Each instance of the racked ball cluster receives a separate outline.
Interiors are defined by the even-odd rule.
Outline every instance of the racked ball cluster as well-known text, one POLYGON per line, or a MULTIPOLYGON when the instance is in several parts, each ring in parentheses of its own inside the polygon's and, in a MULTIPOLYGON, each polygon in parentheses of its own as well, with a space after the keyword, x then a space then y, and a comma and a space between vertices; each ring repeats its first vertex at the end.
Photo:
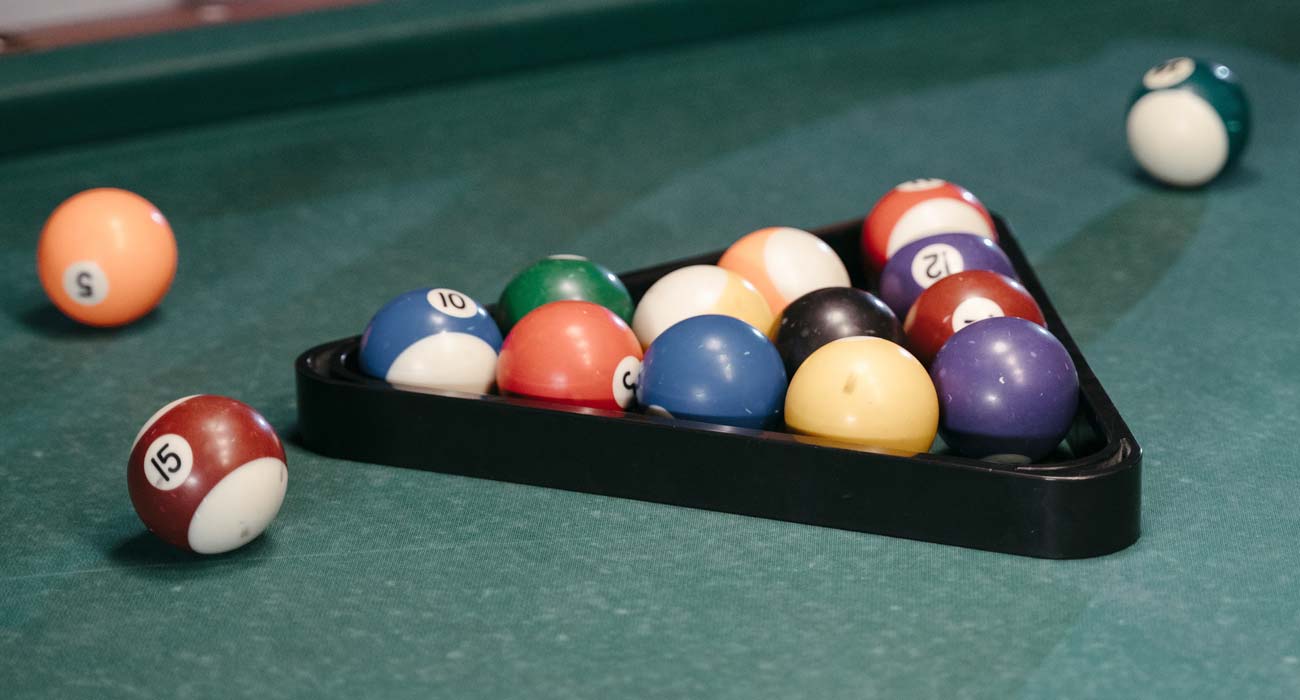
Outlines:
POLYGON ((622 282, 600 264, 575 255, 552 256, 526 267, 507 284, 494 314, 509 331, 499 342, 488 312, 463 293, 443 288, 416 290, 392 301, 374 317, 361 342, 361 370, 400 388, 434 391, 465 389, 591 410, 626 411, 735 429, 788 430, 820 440, 907 455, 930 450, 939 431, 951 437, 946 444, 968 456, 1006 461, 1038 460, 1056 447, 1069 427, 1079 388, 1072 367, 1060 363, 1063 347, 1042 328, 1043 317, 999 246, 993 218, 967 189, 940 179, 904 182, 881 198, 864 224, 861 244, 869 266, 863 278, 879 272, 884 299, 857 287, 844 262, 820 237, 792 227, 763 228, 741 237, 713 264, 686 265, 657 278, 635 305, 622 282), (1004 316, 1022 317, 1041 334, 1014 328, 995 342, 971 343, 970 330, 1004 316), (1037 417, 1030 435, 1014 426, 1029 415, 1037 417), (1005 368, 1017 362, 1034 377, 1008 374, 1005 368), (946 391, 944 387, 976 386, 978 402, 966 390, 946 391))

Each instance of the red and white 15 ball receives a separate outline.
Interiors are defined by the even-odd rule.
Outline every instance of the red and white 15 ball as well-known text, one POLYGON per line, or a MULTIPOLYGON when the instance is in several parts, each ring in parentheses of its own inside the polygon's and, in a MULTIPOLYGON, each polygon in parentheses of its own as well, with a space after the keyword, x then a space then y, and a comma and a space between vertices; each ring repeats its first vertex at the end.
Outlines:
POLYGON ((940 179, 918 179, 901 183, 883 196, 875 205, 864 222, 861 241, 864 256, 873 270, 879 271, 895 252, 910 243, 932 235, 947 233, 968 233, 980 235, 997 242, 996 228, 991 216, 985 207, 970 191, 959 185, 940 179))
POLYGON ((175 400, 155 413, 138 433, 128 461, 128 487, 134 508, 145 525, 161 539, 181 549, 212 555, 236 549, 259 536, 279 512, 288 483, 285 455, 280 439, 265 419, 252 408, 234 399, 212 395, 196 395, 175 400))

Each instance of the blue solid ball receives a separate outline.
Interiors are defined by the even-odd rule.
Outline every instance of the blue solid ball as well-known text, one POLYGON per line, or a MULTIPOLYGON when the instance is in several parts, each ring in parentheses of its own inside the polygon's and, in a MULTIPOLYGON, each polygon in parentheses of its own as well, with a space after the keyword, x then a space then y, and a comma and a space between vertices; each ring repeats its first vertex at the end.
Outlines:
POLYGON ((899 319, 904 319, 913 304, 923 291, 944 277, 968 270, 989 270, 1019 280, 1008 257, 994 242, 984 236, 968 233, 947 233, 924 237, 901 248, 891 257, 882 270, 880 278, 880 297, 895 313, 899 319))
POLYGON ((650 413, 719 424, 758 429, 779 427, 788 380, 781 357, 769 339, 751 325, 730 316, 701 315, 678 322, 659 335, 646 351, 636 392, 638 401, 650 413))
POLYGON ((361 340, 360 365, 364 374, 384 380, 404 389, 445 389, 474 393, 487 393, 494 382, 497 356, 502 343, 502 336, 496 324, 483 307, 466 294, 448 288, 417 289, 398 296, 378 311, 371 320, 361 340))

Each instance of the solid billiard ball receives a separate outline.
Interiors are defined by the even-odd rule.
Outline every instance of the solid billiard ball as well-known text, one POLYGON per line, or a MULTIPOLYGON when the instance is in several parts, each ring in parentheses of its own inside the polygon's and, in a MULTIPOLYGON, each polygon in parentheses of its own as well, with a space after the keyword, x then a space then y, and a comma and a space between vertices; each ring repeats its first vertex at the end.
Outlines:
POLYGON ((516 275, 507 285, 498 302, 497 312, 502 328, 508 330, 530 311, 546 303, 563 300, 578 300, 596 303, 610 309, 627 323, 632 323, 633 301, 622 281, 610 270, 579 255, 552 255, 529 266, 516 275))
POLYGON ((488 393, 494 381, 497 358, 503 338, 489 314, 467 294, 448 288, 410 290, 390 301, 372 317, 361 339, 359 360, 363 373, 407 390, 443 389, 473 393, 488 393))
POLYGON ((803 361, 816 350, 829 342, 850 336, 865 336, 880 337, 902 345, 903 337, 897 317, 880 299, 868 292, 850 287, 828 287, 805 294, 789 304, 777 319, 774 342, 784 361, 787 374, 792 376, 803 361))
POLYGON ((735 272, 711 265, 694 265, 675 270, 657 280, 647 291, 637 306, 633 319, 632 327, 643 347, 648 347, 657 336, 669 327, 680 321, 693 316, 708 314, 718 314, 732 316, 748 323, 767 335, 772 327, 773 315, 767 302, 755 286, 735 272))
POLYGON ((1141 167, 1155 179, 1173 186, 1194 187, 1208 183, 1237 159, 1245 148, 1250 131, 1250 112, 1248 102, 1235 73, 1222 64, 1207 60, 1179 57, 1162 62, 1146 72, 1130 100, 1127 118, 1127 134, 1130 150, 1141 167))
POLYGON ((642 348, 627 324, 609 309, 594 303, 582 301, 559 301, 543 305, 525 315, 507 335, 502 345, 497 367, 498 387, 503 394, 542 399, 559 404, 614 410, 625 409, 633 403, 642 357, 642 348))
POLYGON ((926 289, 944 277, 967 270, 981 269, 993 271, 1014 278, 1016 274, 1010 261, 1003 251, 990 239, 977 235, 961 233, 950 233, 926 237, 915 241, 898 250, 885 265, 879 280, 881 298, 900 317, 905 317, 916 299, 926 289))
POLYGON ((788 387, 785 408, 785 419, 788 426, 797 432, 882 450, 914 454, 928 450, 934 441, 939 415, 939 408, 934 386, 922 365, 905 349, 890 341, 874 337, 851 337, 830 342, 811 354, 797 370, 788 387))
POLYGON ((281 441, 266 420, 252 408, 236 400, 216 395, 196 395, 175 400, 156 412, 139 431, 130 452, 127 479, 131 502, 146 527, 161 539, 181 549, 204 554, 222 553, 239 547, 260 535, 278 513, 285 495, 288 475, 281 441))
POLYGON ((773 428, 780 426, 787 379, 780 356, 768 338, 751 325, 729 316, 703 315, 689 318, 674 325, 659 335, 646 351, 636 392, 638 403, 646 408, 647 413, 754 429, 773 428))
POLYGON ((718 266, 735 272, 753 284, 763 294, 772 312, 778 314, 788 303, 811 291, 827 287, 849 287, 850 281, 849 274, 840 258, 825 242, 816 236, 800 229, 785 227, 773 227, 758 230, 746 235, 730 246, 718 262, 718 266))
POLYGON ((1017 281, 999 273, 986 270, 966 270, 941 279, 921 293, 906 316, 903 326, 909 349, 925 364, 929 365, 940 348, 954 333, 971 324, 985 319, 1005 316, 1023 318, 1045 327, 1046 323, 1040 308, 1028 291, 1017 281))
POLYGON ((107 327, 124 325, 140 318, 157 306, 169 289, 177 268, 177 248, 172 229, 159 210, 139 195, 119 189, 102 188, 88 190, 75 195, 58 206, 47 220, 38 243, 37 264, 40 280, 48 298, 68 317, 87 325, 107 327))
POLYGON ((1079 401, 1079 384, 1076 368, 1066 348, 1048 330, 1029 320, 1002 316, 977 322, 955 333, 938 352, 930 369, 941 402, 940 434, 947 445, 963 456, 1003 463, 1028 463, 1043 457, 1058 446, 1070 428, 1079 401))
POLYGON ((893 254, 911 242, 935 234, 958 232, 972 233, 997 241, 996 228, 991 216, 985 207, 971 192, 960 186, 940 179, 920 179, 901 183, 879 200, 864 221, 861 241, 864 257, 873 270, 879 271, 893 254))

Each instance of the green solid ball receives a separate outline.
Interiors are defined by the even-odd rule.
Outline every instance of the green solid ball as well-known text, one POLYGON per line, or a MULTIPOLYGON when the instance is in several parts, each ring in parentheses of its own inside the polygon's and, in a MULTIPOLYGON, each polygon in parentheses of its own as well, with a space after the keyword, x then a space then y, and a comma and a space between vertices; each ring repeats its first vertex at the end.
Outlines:
POLYGON ((1130 150, 1141 167, 1155 179, 1178 187, 1195 187, 1208 183, 1239 159, 1248 141, 1250 126, 1249 104, 1235 73, 1218 62, 1180 57, 1165 61, 1147 70, 1129 103, 1126 127, 1130 150))
POLYGON ((588 301, 606 307, 630 324, 633 312, 633 301, 623 282, 608 269, 583 257, 574 255, 553 255, 534 263, 515 276, 505 288, 498 303, 497 316, 504 332, 530 311, 546 303, 564 300, 588 301))

